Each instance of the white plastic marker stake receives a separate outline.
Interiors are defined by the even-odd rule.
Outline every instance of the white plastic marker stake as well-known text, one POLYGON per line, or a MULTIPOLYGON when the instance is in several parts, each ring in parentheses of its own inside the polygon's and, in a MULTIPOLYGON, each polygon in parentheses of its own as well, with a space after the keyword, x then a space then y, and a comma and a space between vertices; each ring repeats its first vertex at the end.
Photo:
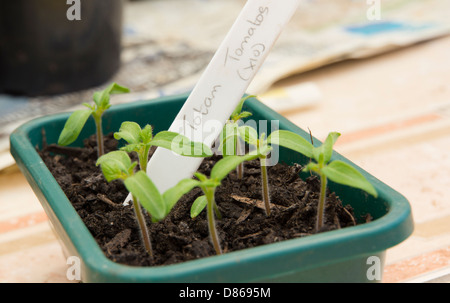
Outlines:
MULTIPOLYGON (((246 4, 188 98, 175 119, 169 130, 174 132, 181 133, 193 141, 202 142, 210 148, 221 132, 223 127, 245 92, 284 27, 295 12, 301 0, 249 0, 246 4)), ((174 186, 181 180, 185 178, 191 178, 202 162, 204 158, 188 157, 180 156, 169 150, 158 147, 149 162, 147 172, 150 177, 160 191, 163 192, 174 186)))

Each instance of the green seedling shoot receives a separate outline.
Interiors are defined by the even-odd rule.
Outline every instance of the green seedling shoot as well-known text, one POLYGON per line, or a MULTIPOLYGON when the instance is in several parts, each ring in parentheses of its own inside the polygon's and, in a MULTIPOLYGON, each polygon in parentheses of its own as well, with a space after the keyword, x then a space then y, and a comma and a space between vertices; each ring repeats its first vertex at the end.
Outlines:
POLYGON ((115 180, 122 180, 125 186, 132 196, 133 206, 138 224, 141 232, 143 244, 150 257, 153 257, 152 246, 150 236, 142 210, 141 205, 149 214, 153 222, 158 222, 164 219, 169 213, 179 199, 185 194, 197 186, 197 181, 192 179, 181 180, 177 185, 169 189, 162 195, 148 175, 142 169, 134 173, 137 162, 132 162, 126 151, 112 151, 100 157, 97 161, 97 165, 100 165, 103 174, 108 182, 115 180))
MULTIPOLYGON (((226 144, 222 144, 219 148, 224 156, 231 155, 240 155, 241 147, 241 142, 240 137, 238 132, 239 122, 242 119, 248 117, 252 115, 249 111, 242 111, 243 103, 250 98, 255 97, 254 95, 248 95, 250 96, 243 97, 231 115, 230 118, 225 125, 220 137, 226 144)), ((237 174, 239 179, 243 179, 244 164, 240 163, 237 168, 237 174)))
POLYGON ((187 180, 190 182, 195 181, 191 185, 195 184, 195 187, 200 187, 204 194, 195 200, 191 208, 191 217, 196 217, 206 206, 207 210, 207 216, 208 228, 212 244, 215 250, 216 254, 222 254, 222 250, 216 228, 215 221, 215 216, 221 219, 221 215, 215 201, 215 193, 216 189, 221 183, 224 178, 241 163, 244 161, 248 161, 256 158, 256 155, 247 155, 243 156, 231 156, 223 158, 216 163, 212 169, 209 178, 200 172, 194 173, 198 180, 191 179, 187 180))
POLYGON ((115 83, 113 83, 102 91, 95 92, 93 96, 94 104, 82 103, 89 109, 74 111, 67 120, 58 140, 58 144, 64 146, 71 144, 77 139, 87 120, 92 115, 96 125, 97 145, 98 158, 104 154, 104 149, 102 125, 102 114, 111 106, 110 101, 110 95, 130 92, 128 88, 119 85, 115 83))
POLYGON ((323 143, 318 147, 314 147, 312 144, 305 140, 296 141, 295 144, 301 144, 303 150, 302 154, 315 160, 315 162, 310 162, 304 169, 304 171, 311 171, 319 175, 321 182, 316 224, 316 231, 318 231, 324 226, 324 213, 326 202, 327 180, 329 179, 336 183, 346 185, 363 190, 377 198, 377 192, 370 182, 355 168, 349 164, 340 160, 335 160, 330 162, 333 151, 333 146, 340 135, 338 132, 331 132, 323 143))
POLYGON ((256 147, 256 150, 249 153, 256 153, 260 161, 262 188, 262 198, 264 203, 266 215, 269 216, 271 212, 270 205, 270 201, 269 184, 267 166, 267 158, 272 149, 272 145, 279 145, 293 150, 300 153, 308 153, 308 148, 305 148, 305 143, 309 143, 304 138, 292 132, 283 130, 278 130, 271 133, 266 140, 264 132, 258 139, 257 131, 253 128, 249 126, 241 126, 238 130, 241 136, 247 143, 256 147))
POLYGON ((165 205, 161 198, 157 199, 158 195, 154 193, 159 191, 144 171, 133 172, 138 162, 132 162, 126 151, 112 151, 100 157, 97 161, 97 165, 100 165, 105 179, 109 182, 119 179, 123 181, 126 188, 132 195, 133 206, 145 249, 152 258, 153 254, 150 236, 140 204, 149 212, 153 220, 161 220, 166 212, 165 205))
POLYGON ((152 126, 146 125, 142 130, 138 123, 126 121, 122 123, 119 132, 114 133, 114 137, 118 140, 122 139, 129 143, 120 149, 130 153, 132 152, 136 152, 138 156, 140 169, 146 172, 150 148, 154 146, 162 147, 173 151, 178 154, 185 156, 198 157, 207 157, 212 155, 212 151, 205 145, 203 143, 190 141, 187 137, 177 133, 168 131, 162 131, 153 136, 152 126))

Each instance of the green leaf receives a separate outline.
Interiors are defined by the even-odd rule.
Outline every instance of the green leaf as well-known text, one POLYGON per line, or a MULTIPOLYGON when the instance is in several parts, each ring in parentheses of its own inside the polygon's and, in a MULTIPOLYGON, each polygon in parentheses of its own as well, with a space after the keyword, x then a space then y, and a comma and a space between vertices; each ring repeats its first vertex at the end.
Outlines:
POLYGON ((256 129, 252 128, 254 127, 246 126, 245 125, 238 128, 238 129, 240 137, 246 142, 252 145, 256 146, 258 141, 258 135, 256 129))
POLYGON ((200 172, 195 172, 194 175, 196 177, 201 181, 199 182, 204 182, 209 179, 208 178, 205 174, 204 174, 200 172))
POLYGON ((125 151, 112 151, 100 157, 97 161, 96 166, 100 165, 103 173, 107 181, 109 182, 116 179, 124 179, 131 175, 134 168, 137 164, 136 162, 132 163, 130 158, 125 151))
POLYGON ((129 88, 122 86, 116 83, 112 83, 106 90, 110 95, 113 94, 119 94, 126 93, 130 92, 129 88))
POLYGON ((175 132, 165 131, 161 131, 154 136, 152 141, 152 145, 165 148, 173 151, 177 153, 182 153, 183 151, 187 152, 191 150, 189 149, 183 150, 184 146, 189 146, 190 140, 186 137, 180 134, 175 132))
POLYGON ((339 160, 335 160, 326 166, 321 169, 322 173, 333 182, 357 188, 361 189, 367 192, 377 198, 377 193, 375 189, 372 185, 358 170, 347 163, 339 160))
POLYGON ((101 91, 94 93, 93 99, 99 109, 103 109, 104 110, 108 108, 109 106, 110 95, 113 94, 128 93, 130 90, 127 88, 122 86, 115 83, 110 84, 108 87, 101 91))
POLYGON ((260 136, 259 140, 260 142, 259 141, 260 146, 265 145, 267 145, 266 134, 264 133, 263 132, 260 136))
POLYGON ((138 123, 126 121, 121 124, 119 131, 114 133, 114 138, 117 140, 123 139, 124 140, 129 144, 137 144, 141 142, 140 137, 141 129, 138 123))
POLYGON ((168 213, 166 210, 166 206, 162 196, 156 186, 145 172, 139 171, 134 175, 124 180, 125 187, 137 198, 139 202, 149 213, 152 217, 152 221, 159 221, 165 218, 166 214, 168 213))
POLYGON ((187 137, 182 135, 178 133, 167 131, 162 131, 155 135, 151 143, 152 145, 162 147, 170 150, 176 153, 184 156, 197 157, 208 157, 213 154, 210 148, 204 144, 200 142, 196 142, 190 141, 187 137))
POLYGON ((267 157, 272 150, 273 148, 266 143, 265 143, 256 150, 252 151, 251 151, 247 154, 252 155, 256 155, 260 158, 264 158, 267 157))
POLYGON ((323 142, 321 146, 313 149, 313 156, 316 161, 321 162, 324 164, 328 163, 330 161, 333 151, 333 147, 336 141, 340 135, 340 133, 334 132, 330 132, 325 141, 323 142), (323 156, 322 160, 320 155, 324 155, 323 156))
POLYGON ((238 120, 246 118, 253 115, 251 114, 253 113, 246 111, 241 112, 238 116, 237 115, 238 120))
POLYGON ((225 178, 228 174, 238 166, 241 162, 248 161, 258 158, 258 155, 250 154, 248 154, 244 156, 230 156, 223 158, 216 163, 213 168, 212 168, 210 177, 215 180, 220 181, 225 178))
POLYGON ((200 186, 201 182, 197 180, 193 179, 184 179, 180 181, 179 180, 178 184, 169 189, 163 194, 163 198, 165 202, 166 206, 166 213, 168 214, 173 207, 182 196, 192 190, 195 186, 200 186))
POLYGON ((72 143, 77 139, 87 120, 92 113, 92 110, 78 110, 72 113, 67 120, 58 140, 58 144, 64 146, 68 145, 72 143))
POLYGON ((136 152, 139 153, 143 144, 139 143, 137 144, 128 144, 120 148, 120 150, 130 153, 132 152, 136 152))
MULTIPOLYGON (((97 108, 100 108, 101 107, 102 97, 102 93, 104 92, 100 91, 96 91, 98 92, 94 92, 93 97, 94 102, 97 108)), ((108 100, 109 102, 109 97, 108 100)))
MULTIPOLYGON (((247 96, 242 98, 231 115, 231 119, 235 121, 236 121, 241 118, 239 116, 241 113, 244 102, 250 98, 257 97, 254 95, 249 95, 247 96)), ((249 113, 250 115, 252 114, 250 113, 249 113)))
POLYGON ((86 106, 88 108, 93 111, 95 110, 95 106, 92 105, 88 103, 82 103, 82 105, 86 106))
POLYGON ((192 204, 190 212, 191 218, 195 218, 196 217, 201 213, 206 206, 207 204, 207 199, 205 195, 201 195, 203 196, 199 196, 192 204))
POLYGON ((319 164, 317 163, 311 162, 307 164, 303 169, 304 172, 310 172, 308 171, 318 172, 319 170, 319 164))
MULTIPOLYGON (((258 139, 257 153, 260 158, 266 158, 271 151, 273 147, 269 146, 268 142, 265 138, 266 133, 262 133, 259 140, 258 139)), ((248 153, 251 154, 251 152, 248 153)))
POLYGON ((149 125, 147 124, 142 130, 140 133, 140 140, 145 144, 146 144, 150 143, 153 137, 153 128, 149 125))
POLYGON ((330 160, 332 156, 333 151, 333 147, 335 143, 341 134, 336 132, 331 132, 327 137, 323 145, 324 147, 324 159, 325 163, 328 163, 330 160))
POLYGON ((274 144, 279 145, 285 147, 302 154, 310 158, 312 157, 313 153, 313 145, 303 137, 297 134, 290 131, 282 130, 278 130, 271 133, 267 139, 268 144, 274 144))
POLYGON ((205 174, 199 172, 195 172, 194 175, 194 176, 198 178, 199 182, 198 186, 205 192, 206 192, 207 188, 215 188, 220 185, 220 181, 216 180, 212 178, 208 178, 205 174))

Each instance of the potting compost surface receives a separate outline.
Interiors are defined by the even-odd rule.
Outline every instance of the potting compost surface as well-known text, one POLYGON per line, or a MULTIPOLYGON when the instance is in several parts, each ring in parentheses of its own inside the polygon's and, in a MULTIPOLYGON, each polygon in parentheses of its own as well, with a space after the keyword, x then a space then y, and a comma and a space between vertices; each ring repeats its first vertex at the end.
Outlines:
MULTIPOLYGON (((193 220, 190 216, 190 208, 195 199, 202 194, 201 189, 197 188, 183 196, 164 220, 153 224, 148 216, 147 223, 150 232, 154 255, 154 259, 150 258, 141 243, 140 234, 132 205, 124 206, 123 202, 128 193, 122 182, 118 180, 108 183, 103 176, 100 167, 96 167, 97 153, 95 136, 85 140, 85 148, 62 147, 54 145, 45 146, 40 153, 44 161, 107 257, 116 262, 129 265, 142 266, 166 265, 209 256, 216 254, 210 242, 205 211, 193 220)), ((290 166, 280 163, 268 168, 272 208, 270 216, 266 216, 261 199, 260 167, 258 159, 245 163, 244 179, 239 179, 235 171, 229 174, 217 189, 215 196, 222 218, 215 220, 224 253, 299 237, 315 234, 316 210, 319 194, 319 179, 312 175, 304 180, 298 175, 302 167, 298 165, 290 166)), ((329 193, 327 198, 325 224, 321 232, 355 225, 359 218, 355 218, 350 204, 345 206, 334 193, 329 193)), ((211 169, 221 157, 217 155, 205 159, 198 170, 208 176, 211 169)), ((107 152, 117 149, 117 142, 110 133, 105 139, 105 148, 107 152)))

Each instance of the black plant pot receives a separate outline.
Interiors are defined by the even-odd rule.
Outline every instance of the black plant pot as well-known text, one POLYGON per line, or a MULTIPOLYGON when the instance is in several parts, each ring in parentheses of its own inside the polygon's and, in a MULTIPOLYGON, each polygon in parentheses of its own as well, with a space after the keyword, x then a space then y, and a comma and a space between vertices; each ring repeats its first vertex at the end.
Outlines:
POLYGON ((120 65, 123 5, 122 0, 96 0, 80 1, 80 14, 81 20, 69 20, 66 13, 74 4, 68 4, 63 0, 14 0, 12 1, 0 1, 0 92, 4 93, 33 96, 58 94, 70 92, 88 88, 102 84, 110 78, 116 72, 120 65))

